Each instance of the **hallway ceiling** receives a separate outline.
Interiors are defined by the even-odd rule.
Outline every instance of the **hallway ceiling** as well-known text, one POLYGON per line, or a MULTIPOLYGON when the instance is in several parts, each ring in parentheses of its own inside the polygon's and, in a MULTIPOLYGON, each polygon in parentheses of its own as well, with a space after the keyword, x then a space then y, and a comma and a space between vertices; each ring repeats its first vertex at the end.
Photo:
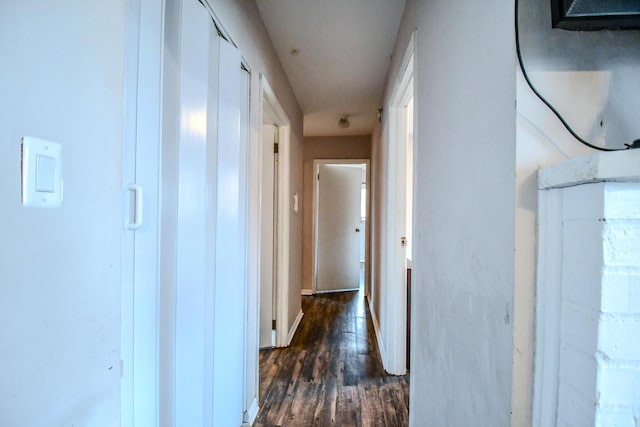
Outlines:
POLYGON ((359 135, 371 134, 380 106, 385 78, 403 10, 406 0, 255 0, 274 46, 295 93, 304 115, 304 136, 359 135), (351 125, 348 129, 339 128, 337 124, 342 115, 347 115, 351 125), (292 55, 294 48, 298 53, 292 55))

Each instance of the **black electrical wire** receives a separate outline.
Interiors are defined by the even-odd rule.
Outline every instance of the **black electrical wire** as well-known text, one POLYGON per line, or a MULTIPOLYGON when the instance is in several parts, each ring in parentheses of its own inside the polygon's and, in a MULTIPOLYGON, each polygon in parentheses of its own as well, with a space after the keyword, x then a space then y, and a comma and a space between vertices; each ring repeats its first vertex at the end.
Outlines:
POLYGON ((546 100, 532 84, 526 71, 523 61, 520 47, 519 34, 518 4, 520 0, 515 0, 515 37, 517 57, 524 78, 530 88, 533 92, 555 115, 573 137, 581 143, 593 149, 603 151, 620 151, 632 148, 633 145, 629 145, 625 148, 607 148, 594 145, 590 143, 578 135, 566 121, 562 116, 553 106, 550 102, 546 100))

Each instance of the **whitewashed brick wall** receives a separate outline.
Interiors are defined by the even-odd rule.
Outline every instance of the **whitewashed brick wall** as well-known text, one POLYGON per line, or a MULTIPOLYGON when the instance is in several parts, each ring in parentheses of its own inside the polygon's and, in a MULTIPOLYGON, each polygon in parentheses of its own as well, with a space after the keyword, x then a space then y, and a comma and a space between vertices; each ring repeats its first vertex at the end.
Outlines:
POLYGON ((608 183, 605 187, 605 226, 603 232, 603 266, 601 300, 600 330, 598 336, 598 391, 600 398, 597 408, 596 426, 635 427, 640 426, 640 184, 608 183))
POLYGON ((575 186, 562 189, 563 195, 561 302, 560 309, 560 347, 558 377, 558 400, 557 425, 569 427, 640 427, 640 184, 608 182, 575 186))

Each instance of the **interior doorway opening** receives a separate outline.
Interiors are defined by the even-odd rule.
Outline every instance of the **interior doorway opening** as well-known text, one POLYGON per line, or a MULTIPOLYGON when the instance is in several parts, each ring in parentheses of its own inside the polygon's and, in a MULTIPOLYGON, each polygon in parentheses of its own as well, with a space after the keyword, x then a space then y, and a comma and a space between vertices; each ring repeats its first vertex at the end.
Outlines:
POLYGON ((290 211, 289 188, 290 167, 289 156, 290 122, 285 112, 265 78, 261 75, 262 115, 262 133, 259 150, 260 164, 260 216, 259 245, 260 249, 259 262, 260 279, 259 292, 260 296, 259 309, 259 348, 282 347, 289 345, 289 319, 288 306, 289 284, 289 227, 290 211))
POLYGON ((315 178, 313 200, 313 292, 318 293, 350 291, 364 289, 368 280, 369 238, 369 229, 367 219, 369 210, 368 189, 369 181, 369 159, 315 159, 314 164, 314 172, 315 178))
POLYGON ((388 184, 386 232, 386 246, 385 277, 387 289, 386 309, 389 314, 385 325, 380 325, 389 332, 385 339, 387 352, 383 356, 385 368, 391 374, 402 375, 406 373, 410 362, 411 312, 411 277, 413 254, 413 192, 415 124, 413 118, 415 114, 414 96, 415 92, 414 81, 414 37, 412 36, 406 51, 400 74, 394 85, 390 102, 388 143, 388 184))

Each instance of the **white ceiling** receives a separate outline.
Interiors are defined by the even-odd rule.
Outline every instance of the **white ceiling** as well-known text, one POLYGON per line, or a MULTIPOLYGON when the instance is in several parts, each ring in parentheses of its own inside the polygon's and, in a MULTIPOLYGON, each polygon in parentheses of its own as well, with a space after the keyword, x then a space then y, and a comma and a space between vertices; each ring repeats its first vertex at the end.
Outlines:
POLYGON ((255 0, 272 41, 304 114, 304 136, 363 135, 371 134, 380 107, 384 82, 404 5, 406 0, 255 0), (351 126, 347 129, 341 129, 336 125, 343 114, 348 115, 351 126), (290 55, 293 48, 299 51, 297 56, 290 55))

